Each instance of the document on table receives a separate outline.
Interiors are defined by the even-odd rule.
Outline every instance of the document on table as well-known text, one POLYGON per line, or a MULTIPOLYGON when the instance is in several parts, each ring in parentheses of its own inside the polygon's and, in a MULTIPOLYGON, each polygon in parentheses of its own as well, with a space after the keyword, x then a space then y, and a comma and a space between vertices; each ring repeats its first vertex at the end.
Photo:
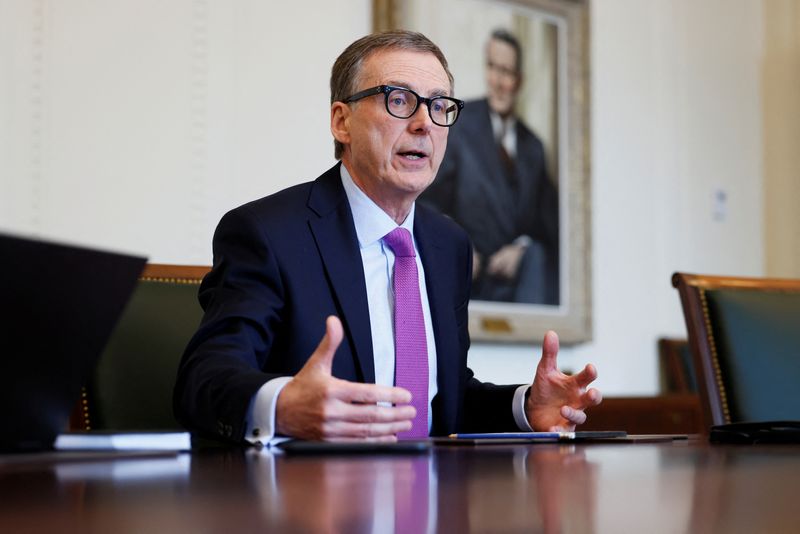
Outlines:
POLYGON ((86 431, 87 432, 71 432, 60 434, 57 438, 55 444, 55 450, 110 450, 123 451, 145 450, 156 451, 160 450, 169 451, 185 451, 191 449, 191 437, 189 432, 123 432, 119 433, 86 431))

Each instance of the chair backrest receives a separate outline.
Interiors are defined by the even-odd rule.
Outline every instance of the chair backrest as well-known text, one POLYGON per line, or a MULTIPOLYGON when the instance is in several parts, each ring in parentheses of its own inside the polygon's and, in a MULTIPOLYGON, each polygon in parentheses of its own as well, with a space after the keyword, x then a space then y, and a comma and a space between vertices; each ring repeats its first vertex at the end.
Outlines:
POLYGON ((199 325, 202 314, 197 298, 198 286, 210 267, 148 264, 100 359, 92 380, 83 390, 77 415, 72 420, 72 428, 87 430, 164 430, 181 428, 172 414, 172 396, 179 360, 189 340, 199 325))
POLYGON ((687 339, 659 338, 658 343, 659 365, 662 394, 697 393, 697 383, 693 360, 687 339))
POLYGON ((741 278, 674 273, 672 283, 679 291, 695 365, 706 427, 734 422, 780 420, 800 420, 800 300, 800 280, 741 278))

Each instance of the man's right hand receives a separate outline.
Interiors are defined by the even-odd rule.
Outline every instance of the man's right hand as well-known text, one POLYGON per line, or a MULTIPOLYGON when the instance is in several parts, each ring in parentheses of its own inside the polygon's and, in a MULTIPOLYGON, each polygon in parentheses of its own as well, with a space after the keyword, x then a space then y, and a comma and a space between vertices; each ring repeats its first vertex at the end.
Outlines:
POLYGON ((411 401, 411 392, 402 388, 351 382, 332 377, 332 363, 334 355, 343 337, 341 321, 336 316, 328 316, 326 323, 326 333, 317 348, 300 371, 283 388, 278 396, 276 410, 277 433, 304 439, 342 441, 397 441, 396 433, 410 429, 416 410, 407 404, 411 401), (394 406, 378 406, 379 402, 390 403, 394 406))

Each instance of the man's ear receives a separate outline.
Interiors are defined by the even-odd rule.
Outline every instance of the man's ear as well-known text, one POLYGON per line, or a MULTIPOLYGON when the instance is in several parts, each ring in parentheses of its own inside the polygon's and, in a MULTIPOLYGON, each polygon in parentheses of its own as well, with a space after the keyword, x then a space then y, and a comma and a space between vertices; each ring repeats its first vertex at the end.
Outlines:
POLYGON ((350 143, 350 130, 349 132, 351 111, 350 105, 340 102, 334 102, 331 107, 331 132, 334 138, 341 143, 346 145, 350 143))

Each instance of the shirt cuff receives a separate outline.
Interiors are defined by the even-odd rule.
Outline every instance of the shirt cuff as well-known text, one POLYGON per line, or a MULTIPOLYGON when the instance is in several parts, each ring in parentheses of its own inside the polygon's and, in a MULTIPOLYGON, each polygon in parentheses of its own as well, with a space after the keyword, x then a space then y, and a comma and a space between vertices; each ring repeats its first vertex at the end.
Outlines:
POLYGON ((247 413, 245 440, 257 446, 269 446, 287 439, 275 436, 275 421, 277 401, 278 396, 284 386, 290 381, 293 377, 280 377, 268 381, 260 387, 251 400, 247 413))
POLYGON ((525 405, 527 393, 531 386, 529 385, 521 385, 515 392, 512 404, 512 410, 514 418, 519 430, 529 432, 533 432, 534 430, 529 423, 525 410, 525 405))

